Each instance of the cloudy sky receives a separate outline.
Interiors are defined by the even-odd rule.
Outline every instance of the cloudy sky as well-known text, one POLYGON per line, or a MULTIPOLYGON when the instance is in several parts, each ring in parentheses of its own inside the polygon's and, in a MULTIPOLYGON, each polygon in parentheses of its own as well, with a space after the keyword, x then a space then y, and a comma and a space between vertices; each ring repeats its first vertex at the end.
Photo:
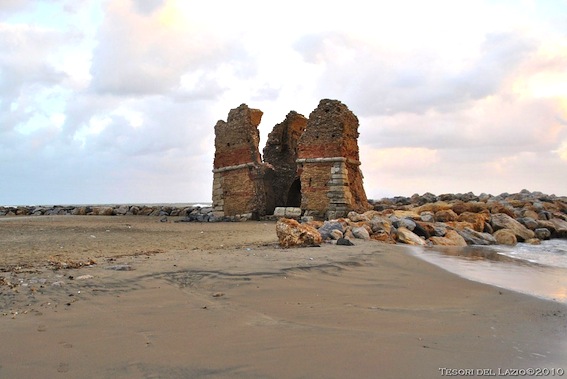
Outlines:
POLYGON ((360 1, 303 1, 83 0, 0 0, 0 205, 26 204, 200 202, 211 201, 214 124, 243 102, 265 112, 260 127, 262 149, 268 133, 291 109, 308 116, 322 98, 339 99, 359 117, 361 158, 366 190, 370 198, 428 192, 437 194, 453 192, 493 193, 517 192, 524 188, 567 196, 567 0, 453 1, 360 1))

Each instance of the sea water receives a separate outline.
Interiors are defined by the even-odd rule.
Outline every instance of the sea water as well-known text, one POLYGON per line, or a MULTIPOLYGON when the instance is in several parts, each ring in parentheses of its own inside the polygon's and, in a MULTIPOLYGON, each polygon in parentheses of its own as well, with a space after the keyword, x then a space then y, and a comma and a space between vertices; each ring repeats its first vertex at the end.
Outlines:
POLYGON ((470 246, 463 248, 449 248, 437 247, 413 249, 416 255, 427 261, 465 278, 555 301, 567 304, 567 239, 554 239, 545 241, 538 245, 520 243, 515 246, 498 245, 494 246, 470 246))

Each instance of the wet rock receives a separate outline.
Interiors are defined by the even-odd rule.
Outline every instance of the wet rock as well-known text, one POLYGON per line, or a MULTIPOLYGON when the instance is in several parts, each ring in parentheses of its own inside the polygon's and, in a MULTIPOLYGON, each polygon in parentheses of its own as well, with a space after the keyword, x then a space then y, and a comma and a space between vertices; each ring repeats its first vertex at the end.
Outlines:
POLYGON ((496 240, 498 244, 514 246, 518 242, 515 234, 513 230, 507 229, 498 229, 493 235, 496 240))
POLYGON ((546 240, 550 238, 551 236, 551 232, 546 228, 536 228, 534 231, 535 237, 541 240, 546 240))
POLYGON ((491 224, 495 232, 500 229, 509 229, 513 231, 517 238, 521 242, 527 240, 534 237, 534 232, 528 229, 523 225, 519 222, 514 219, 507 214, 503 213, 492 214, 491 220, 491 224))
POLYGON ((549 221, 554 225, 555 229, 554 237, 557 238, 567 238, 567 221, 557 218, 553 218, 549 221))
POLYGON ((458 234, 462 236, 468 245, 493 245, 498 243, 493 236, 487 233, 478 232, 471 228, 467 227, 462 230, 457 230, 458 234))
POLYGON ((448 246, 458 246, 462 247, 467 246, 467 242, 465 240, 460 234, 453 230, 448 230, 444 237, 433 236, 429 238, 433 245, 448 246))

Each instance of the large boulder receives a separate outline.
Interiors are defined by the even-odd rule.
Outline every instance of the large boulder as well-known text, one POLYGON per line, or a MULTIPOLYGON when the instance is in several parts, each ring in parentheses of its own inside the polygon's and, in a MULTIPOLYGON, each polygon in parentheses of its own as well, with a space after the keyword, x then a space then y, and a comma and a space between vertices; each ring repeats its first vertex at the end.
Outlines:
POLYGON ((523 217, 516 220, 519 222, 527 228, 531 230, 535 230, 538 226, 538 223, 535 218, 529 217, 523 217))
POLYGON ((553 218, 549 221, 554 225, 555 229, 554 237, 557 238, 567 238, 567 221, 557 218, 553 218))
POLYGON ((360 222, 369 221, 368 217, 364 214, 360 214, 356 212, 352 211, 348 213, 347 217, 353 222, 360 222))
POLYGON ((429 238, 433 245, 448 246, 458 246, 463 247, 468 245, 464 238, 460 235, 454 230, 448 230, 444 237, 434 236, 429 238))
POLYGON ((535 236, 535 237, 541 240, 546 240, 550 238, 551 236, 551 232, 546 228, 537 228, 534 230, 535 236))
POLYGON ((96 215, 110 216, 114 214, 114 210, 113 207, 112 207, 100 206, 102 207, 97 207, 93 208, 93 213, 96 215))
POLYGON ((416 211, 419 213, 426 212, 430 212, 435 213, 442 210, 447 210, 451 209, 452 205, 444 201, 437 201, 439 202, 425 204, 421 206, 416 208, 416 211))
POLYGON ((406 218, 410 218, 415 220, 419 220, 420 219, 420 215, 414 210, 394 210, 391 215, 396 217, 400 219, 406 218))
POLYGON ((487 233, 478 232, 471 228, 464 228, 466 229, 456 231, 464 238, 468 245, 492 245, 497 244, 496 239, 491 235, 487 233))
POLYGON ((384 232, 388 234, 390 234, 392 229, 392 224, 390 220, 386 218, 379 216, 375 216, 370 220, 369 224, 371 228, 373 233, 377 233, 384 232))
POLYGON ((487 212, 483 213, 462 212, 457 219, 457 221, 471 222, 474 230, 478 232, 484 231, 484 223, 490 219, 490 214, 487 212))
POLYGON ((333 229, 330 234, 330 238, 334 240, 338 240, 342 238, 343 238, 344 234, 342 231, 335 229, 333 229))
POLYGON ((374 233, 369 237, 373 240, 385 243, 392 244, 396 244, 396 242, 391 234, 384 232, 377 232, 379 233, 374 233))
POLYGON ((535 237, 534 232, 523 225, 507 214, 503 213, 497 213, 492 215, 491 220, 491 224, 495 232, 500 229, 509 229, 513 231, 519 241, 522 242, 535 237))
POLYGON ((493 236, 496 240, 498 244, 507 245, 513 246, 517 244, 517 239, 515 234, 513 230, 507 229, 498 229, 493 235, 493 236))
POLYGON ((452 210, 459 215, 466 212, 475 213, 479 213, 484 211, 488 209, 487 203, 474 201, 472 202, 460 202, 456 203, 452 206, 452 210))
POLYGON ((335 220, 328 220, 330 221, 325 221, 322 226, 318 228, 318 232, 320 233, 323 240, 326 240, 332 238, 332 231, 337 230, 341 232, 341 238, 345 230, 343 224, 335 220))
POLYGON ((404 227, 411 231, 413 231, 416 227, 416 222, 410 218, 403 218, 401 219, 400 219, 397 225, 395 223, 394 225, 399 228, 400 227, 404 227))
POLYGON ((114 209, 114 213, 118 215, 123 215, 127 214, 130 208, 128 205, 120 205, 114 209))
POLYGON ((356 226, 358 227, 352 227, 352 229, 351 229, 354 236, 359 239, 369 240, 370 239, 370 235, 368 231, 365 227, 361 226, 356 226))
POLYGON ((424 222, 428 222, 431 223, 435 222, 435 220, 434 213, 430 211, 425 211, 420 213, 420 220, 424 222))
POLYGON ((285 248, 296 247, 301 247, 318 246, 322 241, 321 234, 313 227, 305 224, 301 224, 295 220, 292 219, 280 218, 276 224, 276 231, 280 246, 285 248))
POLYGON ((426 245, 426 242, 414 233, 412 232, 408 229, 404 227, 401 227, 397 229, 397 231, 398 241, 406 244, 413 245, 423 246, 426 245))
POLYGON ((445 210, 441 210, 435 213, 435 220, 439 222, 446 222, 457 221, 458 217, 458 216, 453 210, 449 209, 445 210))

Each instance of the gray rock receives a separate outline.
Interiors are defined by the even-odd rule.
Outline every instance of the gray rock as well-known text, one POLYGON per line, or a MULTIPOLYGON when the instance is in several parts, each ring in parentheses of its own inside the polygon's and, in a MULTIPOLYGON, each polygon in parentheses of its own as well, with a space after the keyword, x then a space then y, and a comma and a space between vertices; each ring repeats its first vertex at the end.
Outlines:
POLYGON ((457 230, 458 233, 464 238, 468 245, 491 245, 498 244, 496 240, 491 234, 478 232, 468 227, 463 230, 457 230))
POLYGON ((343 226, 340 222, 333 220, 330 221, 325 221, 321 227, 318 230, 321 235, 323 240, 327 240, 331 238, 332 238, 331 234, 333 230, 337 230, 341 232, 342 234, 345 230, 343 226))
POLYGON ((537 228, 534 230, 535 236, 535 237, 541 240, 545 240, 550 238, 551 236, 551 231, 546 228, 537 228))
POLYGON ((348 246, 354 246, 354 242, 353 244, 349 239, 343 238, 339 238, 337 241, 337 245, 348 246))
POLYGON ((523 217, 516 220, 519 222, 529 229, 534 230, 538 227, 538 224, 536 220, 532 218, 528 217, 523 217))
POLYGON ((433 229, 434 231, 436 236, 443 237, 446 235, 447 231, 447 225, 444 223, 436 223, 433 225, 433 229))
POLYGON ((425 211, 420 214, 420 219, 424 222, 428 222, 432 223, 435 221, 434 214, 434 213, 429 211, 425 211))
POLYGON ((370 235, 366 228, 362 227, 353 227, 352 230, 353 235, 357 238, 360 239, 368 240, 370 239, 370 235))
POLYGON ((408 218, 403 218, 399 221, 399 225, 396 227, 404 227, 411 231, 412 231, 416 228, 416 224, 412 219, 408 218))
POLYGON ((114 211, 116 215, 125 215, 129 212, 130 208, 128 205, 121 205, 117 207, 116 207, 114 211))
POLYGON ((373 233, 377 233, 384 232, 390 234, 392 228, 392 224, 390 220, 380 216, 374 216, 370 221, 369 223, 373 233))

